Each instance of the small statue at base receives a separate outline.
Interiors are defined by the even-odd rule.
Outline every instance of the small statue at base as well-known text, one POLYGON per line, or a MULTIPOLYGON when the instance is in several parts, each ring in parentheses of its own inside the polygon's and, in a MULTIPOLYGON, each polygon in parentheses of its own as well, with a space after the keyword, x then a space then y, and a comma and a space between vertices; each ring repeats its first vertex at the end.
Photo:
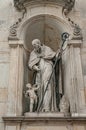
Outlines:
POLYGON ((33 109, 34 103, 37 104, 37 96, 35 92, 36 91, 39 89, 39 85, 36 84, 32 86, 29 82, 27 85, 26 83, 26 88, 27 88, 29 89, 25 92, 24 93, 26 97, 29 96, 30 98, 30 112, 33 112, 33 109), (37 87, 36 88, 36 86, 37 86, 37 87))
POLYGON ((62 98, 63 99, 61 99, 59 107, 60 107, 60 112, 65 113, 63 114, 68 114, 69 112, 69 106, 70 108, 69 102, 66 96, 64 94, 62 98))

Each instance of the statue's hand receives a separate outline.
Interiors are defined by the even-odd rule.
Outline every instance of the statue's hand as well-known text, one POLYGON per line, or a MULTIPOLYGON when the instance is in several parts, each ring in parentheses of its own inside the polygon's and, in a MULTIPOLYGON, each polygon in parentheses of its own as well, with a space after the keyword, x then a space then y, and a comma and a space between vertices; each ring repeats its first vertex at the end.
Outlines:
POLYGON ((25 91, 23 92, 25 96, 26 98, 27 96, 27 95, 25 91))
POLYGON ((61 51, 58 55, 59 60, 62 56, 62 52, 61 51))
POLYGON ((38 55, 38 58, 43 58, 44 56, 45 55, 42 54, 38 55))
POLYGON ((60 53, 61 53, 60 49, 58 49, 56 54, 56 58, 59 57, 60 53))
POLYGON ((39 67, 35 65, 34 67, 33 65, 33 69, 37 71, 40 71, 40 68, 39 67))

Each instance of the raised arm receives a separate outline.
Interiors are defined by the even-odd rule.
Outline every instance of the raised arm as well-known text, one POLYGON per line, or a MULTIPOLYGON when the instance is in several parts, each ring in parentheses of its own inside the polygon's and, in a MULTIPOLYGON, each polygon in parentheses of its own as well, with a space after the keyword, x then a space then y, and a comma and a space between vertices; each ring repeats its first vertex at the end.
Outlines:
POLYGON ((24 91, 24 93, 25 97, 27 97, 29 93, 29 91, 25 91, 27 92, 24 91))

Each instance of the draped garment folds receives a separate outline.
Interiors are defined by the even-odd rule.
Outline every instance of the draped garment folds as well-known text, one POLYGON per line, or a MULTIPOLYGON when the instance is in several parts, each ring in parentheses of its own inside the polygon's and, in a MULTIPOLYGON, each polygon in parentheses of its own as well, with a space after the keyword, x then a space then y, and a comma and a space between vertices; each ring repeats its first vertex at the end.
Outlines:
POLYGON ((40 59, 39 54, 40 53, 38 53, 34 50, 31 52, 29 60, 29 68, 33 70, 34 65, 40 66, 39 67, 40 69, 41 70, 36 72, 35 81, 36 84, 40 84, 40 87, 38 91, 38 96, 39 100, 38 105, 38 107, 43 97, 43 94, 46 88, 48 82, 50 78, 52 71, 53 71, 54 71, 51 79, 48 85, 48 88, 45 94, 41 108, 41 111, 58 111, 59 93, 62 94, 61 76, 61 69, 60 65, 61 66, 59 63, 61 62, 58 61, 56 66, 54 70, 53 69, 53 65, 54 63, 53 59, 55 59, 56 52, 55 52, 50 48, 47 46, 43 45, 41 49, 42 49, 41 52, 42 56, 40 59))

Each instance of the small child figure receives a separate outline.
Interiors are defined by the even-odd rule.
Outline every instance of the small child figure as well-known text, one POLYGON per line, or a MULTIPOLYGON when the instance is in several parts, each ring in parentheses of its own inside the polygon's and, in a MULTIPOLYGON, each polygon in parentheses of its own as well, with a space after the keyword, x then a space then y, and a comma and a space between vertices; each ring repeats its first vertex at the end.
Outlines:
POLYGON ((26 83, 26 87, 29 89, 25 92, 25 96, 28 96, 29 94, 30 100, 30 112, 33 112, 33 106, 35 102, 37 105, 37 96, 35 92, 36 91, 39 89, 39 86, 36 84, 32 86, 31 85, 29 82, 27 85, 26 83), (36 88, 36 86, 37 86, 37 87, 36 88))

